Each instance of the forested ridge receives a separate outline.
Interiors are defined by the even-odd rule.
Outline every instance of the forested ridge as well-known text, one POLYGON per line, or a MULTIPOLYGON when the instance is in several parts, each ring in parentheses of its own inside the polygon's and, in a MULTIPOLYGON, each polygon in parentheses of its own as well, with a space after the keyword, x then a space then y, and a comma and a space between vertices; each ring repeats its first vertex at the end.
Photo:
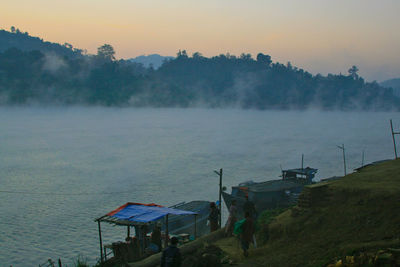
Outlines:
POLYGON ((41 39, 15 29, 11 32, 0 30, 0 105, 83 105, 151 107, 236 107, 252 109, 305 109, 310 108, 350 110, 398 110, 400 106, 400 99, 393 94, 393 88, 384 88, 375 82, 369 83, 358 75, 358 68, 354 66, 350 67, 348 74, 314 75, 289 63, 272 62, 271 56, 261 53, 254 58, 248 53, 238 56, 223 54, 209 58, 197 52, 190 56, 183 50, 178 52, 176 58, 168 59, 159 69, 146 68, 141 64, 126 60, 116 60, 114 48, 106 44, 98 48, 97 55, 89 55, 67 43, 63 45, 45 42, 41 39))

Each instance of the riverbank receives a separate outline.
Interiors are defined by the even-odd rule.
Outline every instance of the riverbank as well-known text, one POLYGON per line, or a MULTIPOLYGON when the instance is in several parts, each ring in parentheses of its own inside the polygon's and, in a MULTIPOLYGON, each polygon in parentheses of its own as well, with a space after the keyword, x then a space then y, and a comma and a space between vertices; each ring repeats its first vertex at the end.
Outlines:
MULTIPOLYGON (((280 214, 269 223, 260 222, 257 237, 259 248, 250 248, 250 255, 247 259, 242 254, 236 238, 218 238, 222 235, 214 234, 200 239, 188 245, 197 249, 205 246, 214 245, 223 251, 221 258, 227 259, 225 265, 232 263, 238 266, 327 266, 336 262, 347 267, 346 262, 364 261, 363 263, 373 264, 377 261, 386 261, 392 263, 400 260, 398 253, 400 246, 400 185, 400 160, 394 160, 374 166, 366 167, 359 172, 348 175, 339 180, 315 184, 306 188, 301 195, 298 205, 287 210, 280 214)), ((159 262, 159 256, 155 255, 152 262, 139 262, 130 266, 157 266, 159 262)), ((195 251, 182 246, 183 258, 191 257, 195 251)), ((200 262, 194 267, 204 265, 200 262)))
MULTIPOLYGON (((303 191, 298 205, 281 214, 268 225, 263 225, 257 235, 259 240, 264 239, 262 247, 251 250, 249 258, 242 261, 243 266, 325 266, 331 263, 340 261, 345 262, 346 256, 353 256, 357 257, 364 253, 377 254, 380 249, 400 248, 400 160, 395 160, 364 168, 359 172, 348 175, 339 180, 317 184, 308 187, 303 191)), ((230 254, 237 255, 236 251, 230 254)))

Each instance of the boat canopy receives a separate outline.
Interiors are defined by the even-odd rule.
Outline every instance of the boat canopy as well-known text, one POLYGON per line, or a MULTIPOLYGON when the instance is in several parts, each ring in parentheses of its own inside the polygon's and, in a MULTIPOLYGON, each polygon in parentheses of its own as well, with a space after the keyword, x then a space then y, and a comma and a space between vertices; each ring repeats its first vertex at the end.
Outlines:
POLYGON ((313 179, 318 170, 318 169, 311 168, 309 167, 305 167, 307 168, 290 169, 286 170, 282 170, 282 176, 283 180, 288 179, 304 178, 310 181, 313 179))
POLYGON ((166 207, 152 203, 151 204, 135 203, 129 202, 99 218, 95 221, 102 221, 120 225, 133 225, 150 223, 158 220, 162 218, 167 215, 173 214, 174 215, 196 215, 197 213, 195 212, 166 207))

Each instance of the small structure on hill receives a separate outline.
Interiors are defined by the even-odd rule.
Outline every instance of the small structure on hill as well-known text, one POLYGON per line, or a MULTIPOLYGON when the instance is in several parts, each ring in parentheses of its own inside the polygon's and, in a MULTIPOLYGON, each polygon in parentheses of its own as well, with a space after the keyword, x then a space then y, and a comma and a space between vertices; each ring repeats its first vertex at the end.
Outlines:
POLYGON ((98 223, 98 225, 100 248, 100 258, 103 263, 107 258, 107 249, 112 249, 114 253, 114 256, 118 257, 125 261, 129 262, 141 259, 145 256, 146 242, 146 235, 159 221, 165 219, 164 241, 167 245, 169 233, 169 215, 193 215, 194 219, 194 239, 197 235, 197 213, 196 212, 166 207, 152 203, 148 204, 136 203, 129 202, 116 209, 94 220, 98 223), (101 228, 101 222, 105 222, 121 226, 127 226, 127 242, 119 242, 103 246, 101 228), (133 226, 135 230, 135 238, 130 238, 130 230, 133 226))

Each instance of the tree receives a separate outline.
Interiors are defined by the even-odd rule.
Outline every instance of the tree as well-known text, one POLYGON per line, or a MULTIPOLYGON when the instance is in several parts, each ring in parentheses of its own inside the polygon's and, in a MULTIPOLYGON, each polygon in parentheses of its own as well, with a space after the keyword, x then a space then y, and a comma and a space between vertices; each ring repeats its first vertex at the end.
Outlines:
POLYGON ((110 45, 109 44, 105 44, 97 48, 97 56, 105 60, 110 61, 114 61, 115 59, 115 52, 114 48, 110 45))
POLYGON ((257 62, 258 62, 263 65, 266 65, 268 68, 272 62, 271 57, 272 56, 266 55, 262 54, 264 53, 259 53, 257 56, 257 62))
POLYGON ((73 46, 69 43, 65 42, 64 45, 65 47, 72 50, 73 48, 73 46))
POLYGON ((360 70, 354 65, 348 70, 349 76, 353 77, 353 79, 357 79, 359 77, 357 72, 360 70))
POLYGON ((242 53, 240 56, 240 59, 243 60, 247 61, 251 60, 251 54, 247 53, 246 55, 246 53, 242 53))
POLYGON ((188 56, 186 50, 181 50, 183 51, 179 50, 177 54, 177 58, 187 58, 188 56))
POLYGON ((12 27, 10 29, 12 33, 15 33, 16 29, 14 26, 10 26, 12 27))
POLYGON ((199 52, 195 52, 194 54, 193 52, 192 58, 195 59, 201 59, 203 57, 201 53, 199 52))

